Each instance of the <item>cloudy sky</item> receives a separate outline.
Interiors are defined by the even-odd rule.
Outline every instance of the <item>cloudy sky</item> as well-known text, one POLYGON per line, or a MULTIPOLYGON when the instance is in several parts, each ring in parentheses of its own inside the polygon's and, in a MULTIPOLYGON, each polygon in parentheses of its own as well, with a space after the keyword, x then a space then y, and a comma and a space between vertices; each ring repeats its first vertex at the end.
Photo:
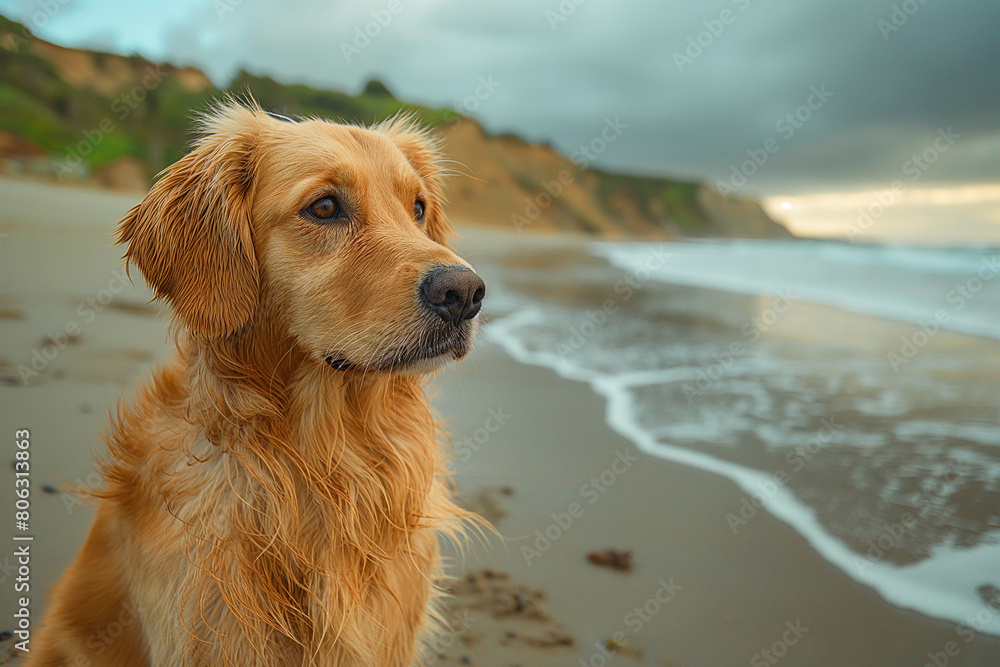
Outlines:
POLYGON ((503 3, 450 0, 349 2, 309 0, 147 0, 143 3, 106 0, 0 0, 0 12, 26 23, 42 37, 61 44, 130 53, 199 67, 223 85, 240 67, 281 80, 357 92, 369 78, 380 77, 398 97, 431 105, 462 107, 493 132, 512 131, 534 141, 548 141, 568 155, 598 137, 608 118, 627 127, 600 155, 597 164, 610 169, 699 179, 766 199, 769 209, 801 231, 840 235, 860 222, 863 210, 877 213, 867 227, 872 237, 1000 241, 1000 4, 995 0, 711 0, 679 6, 659 0, 509 0, 503 3), (892 200, 881 212, 877 202, 892 200))

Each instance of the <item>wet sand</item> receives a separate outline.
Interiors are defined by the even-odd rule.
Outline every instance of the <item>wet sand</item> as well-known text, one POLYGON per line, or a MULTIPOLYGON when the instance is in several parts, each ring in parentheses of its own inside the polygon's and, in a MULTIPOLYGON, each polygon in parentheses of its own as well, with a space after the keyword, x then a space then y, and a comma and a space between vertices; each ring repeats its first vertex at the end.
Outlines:
MULTIPOLYGON (((583 384, 562 379, 547 369, 518 364, 486 336, 471 357, 436 379, 435 405, 455 439, 458 490, 471 505, 493 515, 500 535, 472 545, 453 565, 455 601, 445 615, 456 629, 437 643, 438 664, 519 665, 771 665, 923 665, 944 654, 950 665, 988 665, 1000 663, 1000 640, 978 636, 970 642, 951 625, 894 608, 826 562, 792 528, 762 512, 735 536, 724 519, 744 495, 734 484, 717 476, 644 455, 604 424, 604 401, 583 384), (629 574, 589 564, 586 553, 613 547, 632 551, 635 568, 629 574)), ((32 616, 37 620, 44 611, 44 593, 67 565, 82 541, 93 513, 64 491, 68 483, 87 486, 107 413, 119 395, 132 389, 151 365, 169 357, 164 317, 146 305, 148 290, 122 283, 115 272, 121 252, 111 245, 111 227, 136 197, 0 180, 0 332, 0 423, 4 433, 31 428, 33 496, 32 616)), ((510 268, 521 247, 546 247, 570 269, 581 260, 576 239, 463 228, 458 247, 490 281, 510 268)), ((5 630, 14 608, 10 547, 0 557, 0 631, 5 630)), ((0 486, 12 489, 13 469, 4 465, 0 486)), ((12 525, 3 522, 0 539, 11 546, 12 525)))

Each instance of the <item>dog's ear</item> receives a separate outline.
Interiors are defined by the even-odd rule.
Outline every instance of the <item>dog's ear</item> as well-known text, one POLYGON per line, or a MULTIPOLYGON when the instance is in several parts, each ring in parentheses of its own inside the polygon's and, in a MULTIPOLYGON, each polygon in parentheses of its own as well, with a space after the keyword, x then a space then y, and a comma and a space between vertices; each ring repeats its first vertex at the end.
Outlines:
POLYGON ((245 130, 239 130, 236 115, 253 115, 251 110, 230 108, 219 111, 205 120, 205 133, 191 152, 166 170, 143 200, 129 211, 119 224, 119 243, 127 243, 126 265, 136 264, 158 297, 166 299, 189 330, 207 337, 224 336, 238 329, 248 320, 258 303, 259 277, 252 237, 250 196, 253 179, 253 139, 245 130))
POLYGON ((441 165, 443 160, 440 150, 440 139, 427 129, 421 127, 412 116, 403 114, 378 125, 374 129, 387 135, 404 154, 415 169, 422 180, 427 198, 425 213, 425 228, 428 236, 437 243, 447 246, 450 238, 454 233, 454 229, 444 212, 444 204, 443 183, 444 171, 441 165))

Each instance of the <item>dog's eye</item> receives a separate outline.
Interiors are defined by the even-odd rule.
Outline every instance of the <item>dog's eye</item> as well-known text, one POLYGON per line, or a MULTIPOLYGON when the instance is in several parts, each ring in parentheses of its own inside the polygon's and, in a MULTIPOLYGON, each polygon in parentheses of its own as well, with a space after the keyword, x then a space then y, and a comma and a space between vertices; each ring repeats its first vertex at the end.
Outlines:
POLYGON ((420 222, 424 222, 425 210, 425 203, 421 200, 416 200, 415 205, 414 203, 413 211, 416 221, 420 222))
POLYGON ((312 216, 323 221, 336 219, 345 217, 336 199, 331 196, 325 196, 315 201, 308 206, 306 210, 312 216))

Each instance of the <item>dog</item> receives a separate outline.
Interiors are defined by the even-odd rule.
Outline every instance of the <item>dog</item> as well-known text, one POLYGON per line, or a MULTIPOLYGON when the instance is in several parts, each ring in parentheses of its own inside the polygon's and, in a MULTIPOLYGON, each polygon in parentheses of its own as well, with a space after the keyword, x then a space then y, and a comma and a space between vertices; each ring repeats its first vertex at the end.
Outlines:
POLYGON ((205 113, 192 151, 163 172, 149 192, 119 223, 119 243, 126 244, 125 265, 139 269, 157 297, 170 305, 177 356, 153 372, 128 405, 119 406, 108 430, 96 518, 78 555, 55 586, 28 665, 161 666, 405 666, 417 663, 434 631, 441 573, 439 535, 460 537, 475 517, 454 504, 441 445, 443 434, 425 395, 426 378, 446 363, 467 356, 479 325, 485 282, 447 245, 452 229, 443 211, 442 158, 431 135, 405 116, 369 128, 270 115, 252 100, 226 100, 205 113))

